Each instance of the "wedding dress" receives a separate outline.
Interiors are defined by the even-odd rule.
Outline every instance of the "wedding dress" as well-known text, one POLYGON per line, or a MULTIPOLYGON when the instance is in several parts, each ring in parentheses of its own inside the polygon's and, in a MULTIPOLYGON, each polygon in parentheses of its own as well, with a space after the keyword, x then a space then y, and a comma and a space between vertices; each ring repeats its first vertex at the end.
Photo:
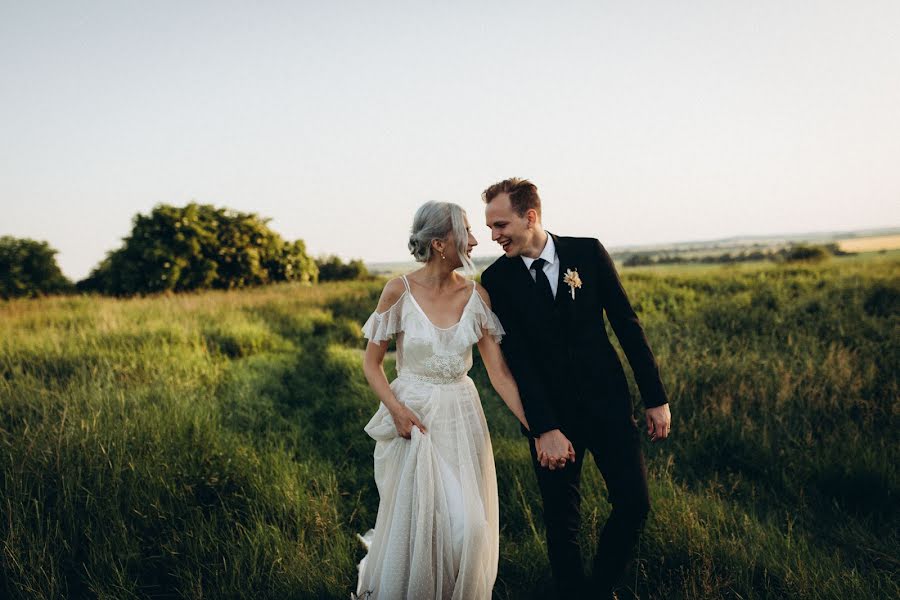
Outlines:
POLYGON ((411 293, 404 275, 405 291, 392 307, 381 313, 373 312, 363 327, 365 337, 376 343, 397 335, 397 377, 390 385, 395 397, 416 414, 427 430, 424 434, 414 425, 410 439, 399 437, 389 410, 382 403, 364 429, 375 441, 374 472, 380 500, 375 527, 361 537, 369 552, 360 562, 356 597, 367 600, 490 599, 497 572, 499 541, 497 485, 491 442, 478 392, 468 372, 472 365, 472 347, 486 332, 499 342, 505 331, 474 287, 459 321, 450 328, 439 328, 430 321, 411 293))

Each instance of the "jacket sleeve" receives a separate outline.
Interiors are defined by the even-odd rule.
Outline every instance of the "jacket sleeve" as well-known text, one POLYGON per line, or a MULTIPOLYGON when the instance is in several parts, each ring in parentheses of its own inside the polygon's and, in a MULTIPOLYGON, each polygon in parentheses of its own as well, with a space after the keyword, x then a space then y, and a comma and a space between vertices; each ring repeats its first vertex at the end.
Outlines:
POLYGON ((609 254, 602 244, 597 239, 596 248, 601 278, 603 308, 632 368, 645 408, 655 407, 669 402, 660 376, 658 366, 640 322, 631 305, 609 254))
POLYGON ((551 430, 560 428, 551 403, 551 397, 544 382, 533 366, 533 349, 529 348, 522 323, 515 319, 501 287, 494 274, 486 271, 482 275, 481 283, 490 296, 493 310, 500 320, 506 332, 501 348, 505 359, 518 387, 529 429, 520 426, 522 433, 534 437, 551 430))

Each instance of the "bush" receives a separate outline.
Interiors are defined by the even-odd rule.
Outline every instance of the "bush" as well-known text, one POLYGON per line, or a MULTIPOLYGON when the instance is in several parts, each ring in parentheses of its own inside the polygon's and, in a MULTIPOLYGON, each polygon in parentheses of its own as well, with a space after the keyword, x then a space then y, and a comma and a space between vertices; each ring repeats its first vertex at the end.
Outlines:
POLYGON ((339 257, 332 255, 316 259, 316 263, 319 273, 318 280, 322 282, 329 281, 368 279, 370 275, 365 265, 361 259, 354 259, 345 264, 339 257))
POLYGON ((800 244, 791 246, 782 253, 784 260, 791 262, 802 261, 811 262, 818 262, 824 260, 830 256, 830 254, 827 249, 821 246, 814 246, 800 244))
POLYGON ((2 236, 0 240, 0 297, 7 299, 15 297, 31 297, 55 293, 62 293, 72 290, 72 284, 62 273, 55 260, 56 251, 46 243, 28 239, 19 239, 9 236, 2 236))
POLYGON ((267 226, 268 220, 256 215, 192 203, 182 208, 162 204, 155 207, 149 216, 136 215, 131 235, 125 238, 123 247, 110 253, 86 279, 78 284, 79 289, 115 295, 128 295, 166 291, 185 291, 209 288, 234 289, 282 281, 316 281, 318 268, 307 254, 302 240, 287 242, 267 226))

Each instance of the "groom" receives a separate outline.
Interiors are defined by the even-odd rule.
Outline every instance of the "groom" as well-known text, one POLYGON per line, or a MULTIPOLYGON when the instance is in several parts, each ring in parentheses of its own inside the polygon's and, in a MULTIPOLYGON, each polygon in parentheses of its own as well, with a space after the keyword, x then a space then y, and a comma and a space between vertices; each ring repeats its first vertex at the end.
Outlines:
POLYGON ((485 189, 486 223, 505 254, 486 269, 480 280, 490 295, 492 307, 506 331, 501 348, 519 388, 528 424, 531 455, 543 501, 548 550, 553 575, 561 598, 615 597, 613 590, 629 565, 650 505, 645 466, 626 378, 618 355, 607 336, 603 315, 604 311, 628 359, 646 409, 647 432, 653 442, 667 438, 672 418, 655 359, 609 255, 598 239, 561 237, 546 232, 541 225, 541 202, 535 185, 525 179, 511 178, 485 189), (613 509, 599 538, 590 581, 584 576, 579 537, 580 471, 585 451, 590 451, 606 483, 613 509))

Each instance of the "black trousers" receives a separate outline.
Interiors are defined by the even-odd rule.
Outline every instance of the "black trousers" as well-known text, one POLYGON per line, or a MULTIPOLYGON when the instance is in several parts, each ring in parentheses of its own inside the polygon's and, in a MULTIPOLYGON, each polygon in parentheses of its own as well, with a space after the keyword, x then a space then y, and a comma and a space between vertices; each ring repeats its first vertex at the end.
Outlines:
POLYGON ((551 472, 537 461, 534 440, 530 440, 531 455, 542 499, 549 558, 555 582, 561 598, 587 598, 608 596, 619 582, 633 559, 635 548, 650 507, 646 467, 639 441, 639 430, 633 416, 627 415, 580 436, 577 443, 571 438, 576 455, 576 462, 551 472), (585 576, 578 539, 580 520, 580 476, 586 450, 590 452, 607 485, 612 511, 599 537, 590 578, 585 576))

